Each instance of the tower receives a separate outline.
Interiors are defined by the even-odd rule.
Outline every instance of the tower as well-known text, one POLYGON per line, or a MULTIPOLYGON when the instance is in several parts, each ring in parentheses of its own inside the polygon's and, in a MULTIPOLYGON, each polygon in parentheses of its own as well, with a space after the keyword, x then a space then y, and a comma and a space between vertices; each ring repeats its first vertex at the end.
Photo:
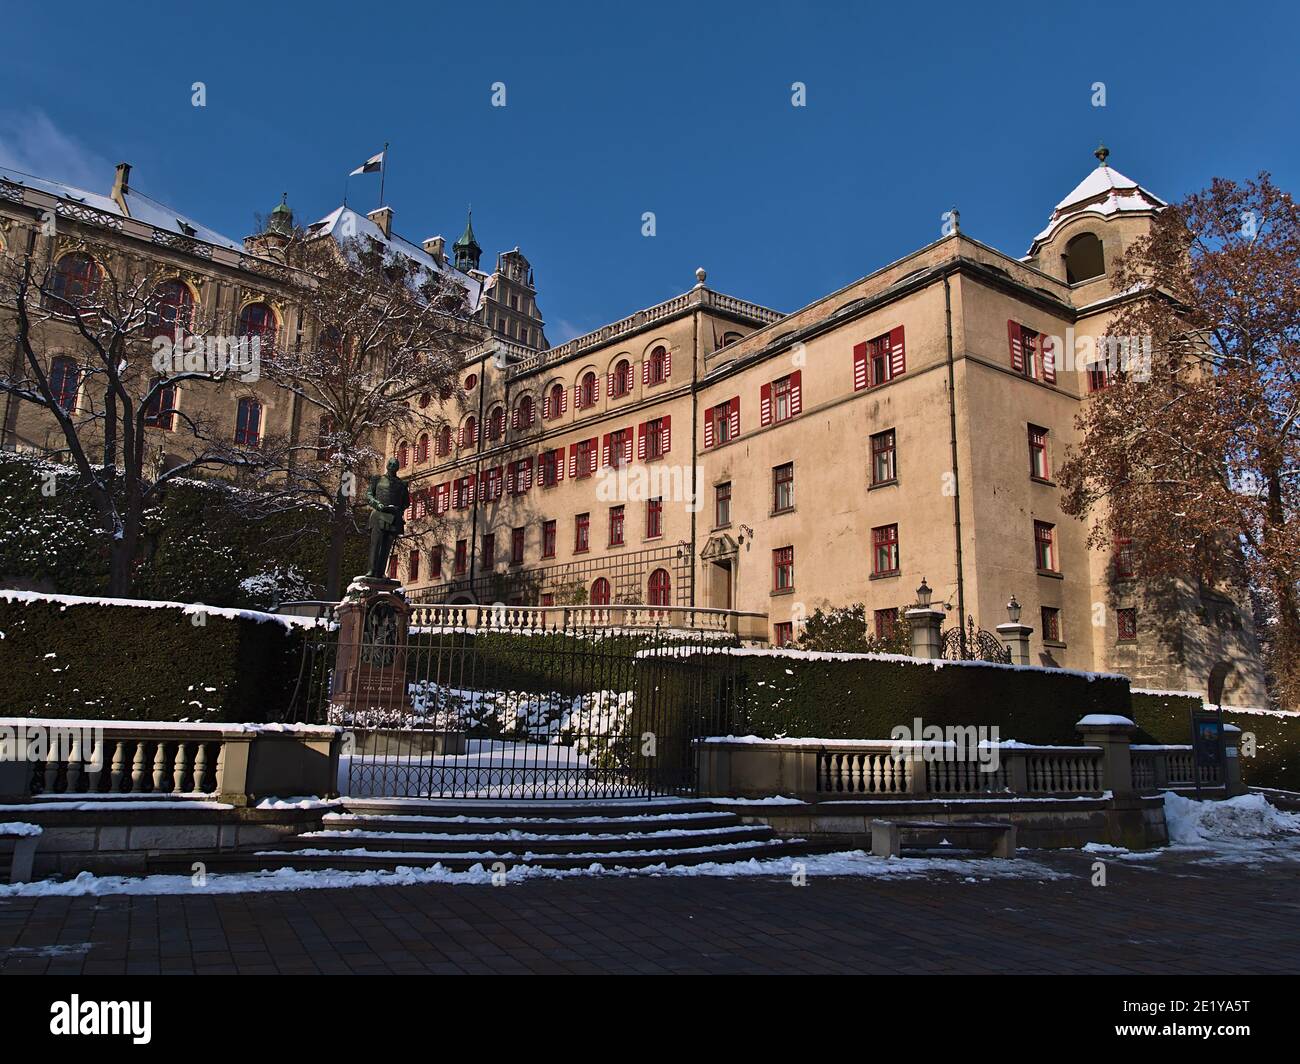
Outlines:
POLYGON ((457 269, 464 273, 468 273, 479 269, 481 249, 475 238, 472 227, 472 209, 468 212, 466 228, 462 234, 453 244, 454 262, 457 269))

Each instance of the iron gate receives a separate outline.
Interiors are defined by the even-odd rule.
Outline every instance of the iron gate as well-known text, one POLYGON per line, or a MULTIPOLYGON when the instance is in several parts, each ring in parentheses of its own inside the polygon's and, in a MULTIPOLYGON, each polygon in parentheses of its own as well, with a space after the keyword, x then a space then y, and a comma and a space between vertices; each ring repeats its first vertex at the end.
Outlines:
POLYGON ((480 622, 471 625, 411 627, 404 646, 368 629, 360 646, 346 649, 358 674, 352 689, 371 693, 343 704, 332 689, 341 663, 336 625, 317 632, 305 647, 294 717, 298 720, 346 727, 339 791, 353 797, 432 797, 524 799, 631 798, 696 794, 696 738, 741 732, 740 674, 729 656, 707 653, 720 647, 718 636, 678 629, 540 625, 521 630, 480 622), (395 670, 400 674, 400 685, 390 682, 395 670))

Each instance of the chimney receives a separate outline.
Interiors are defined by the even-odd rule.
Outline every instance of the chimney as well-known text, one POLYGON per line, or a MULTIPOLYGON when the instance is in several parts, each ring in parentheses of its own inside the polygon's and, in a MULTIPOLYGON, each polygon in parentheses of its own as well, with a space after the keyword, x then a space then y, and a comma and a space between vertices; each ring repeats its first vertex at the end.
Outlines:
POLYGON ((129 192, 129 178, 132 166, 124 161, 116 165, 115 179, 110 196, 126 214, 130 214, 125 199, 126 193, 129 192))
POLYGON ((445 239, 440 235, 425 239, 423 242, 423 248, 441 267, 445 262, 445 239))
POLYGON ((379 227, 385 239, 391 239, 392 231, 392 226, 393 210, 385 206, 377 209, 368 213, 367 217, 379 227))

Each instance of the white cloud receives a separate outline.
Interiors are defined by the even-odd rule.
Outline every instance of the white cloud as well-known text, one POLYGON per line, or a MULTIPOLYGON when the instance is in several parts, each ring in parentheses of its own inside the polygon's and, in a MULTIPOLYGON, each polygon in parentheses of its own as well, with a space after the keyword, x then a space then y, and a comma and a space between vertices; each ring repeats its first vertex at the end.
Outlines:
POLYGON ((60 129, 45 112, 35 107, 22 110, 0 112, 0 166, 36 176, 95 191, 104 191, 112 184, 113 164, 74 137, 60 129))

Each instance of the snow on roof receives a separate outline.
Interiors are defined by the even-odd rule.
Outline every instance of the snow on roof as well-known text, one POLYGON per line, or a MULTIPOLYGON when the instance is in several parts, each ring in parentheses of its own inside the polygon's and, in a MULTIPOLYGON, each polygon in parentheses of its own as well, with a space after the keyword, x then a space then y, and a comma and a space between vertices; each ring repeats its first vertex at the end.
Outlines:
MULTIPOLYGON (((229 238, 128 186, 125 192, 129 217, 164 231, 237 251, 243 251, 242 243, 229 238)), ((124 217, 124 211, 111 196, 97 194, 59 182, 36 177, 17 171, 0 168, 0 179, 49 194, 118 217, 124 217)))
POLYGON ((1033 246, 1048 238, 1056 227, 1065 217, 1085 213, 1095 213, 1106 217, 1122 211, 1150 211, 1165 207, 1166 203, 1131 179, 1108 166, 1102 164, 1090 172, 1054 209, 1047 227, 1034 237, 1033 246))
POLYGON ((396 235, 386 238, 379 226, 365 215, 357 212, 346 206, 341 206, 308 228, 315 234, 332 236, 341 243, 344 238, 341 234, 345 231, 356 237, 368 237, 382 244, 394 252, 414 261, 426 272, 447 274, 465 289, 471 310, 478 310, 482 292, 482 282, 445 262, 441 265, 422 247, 396 235))

